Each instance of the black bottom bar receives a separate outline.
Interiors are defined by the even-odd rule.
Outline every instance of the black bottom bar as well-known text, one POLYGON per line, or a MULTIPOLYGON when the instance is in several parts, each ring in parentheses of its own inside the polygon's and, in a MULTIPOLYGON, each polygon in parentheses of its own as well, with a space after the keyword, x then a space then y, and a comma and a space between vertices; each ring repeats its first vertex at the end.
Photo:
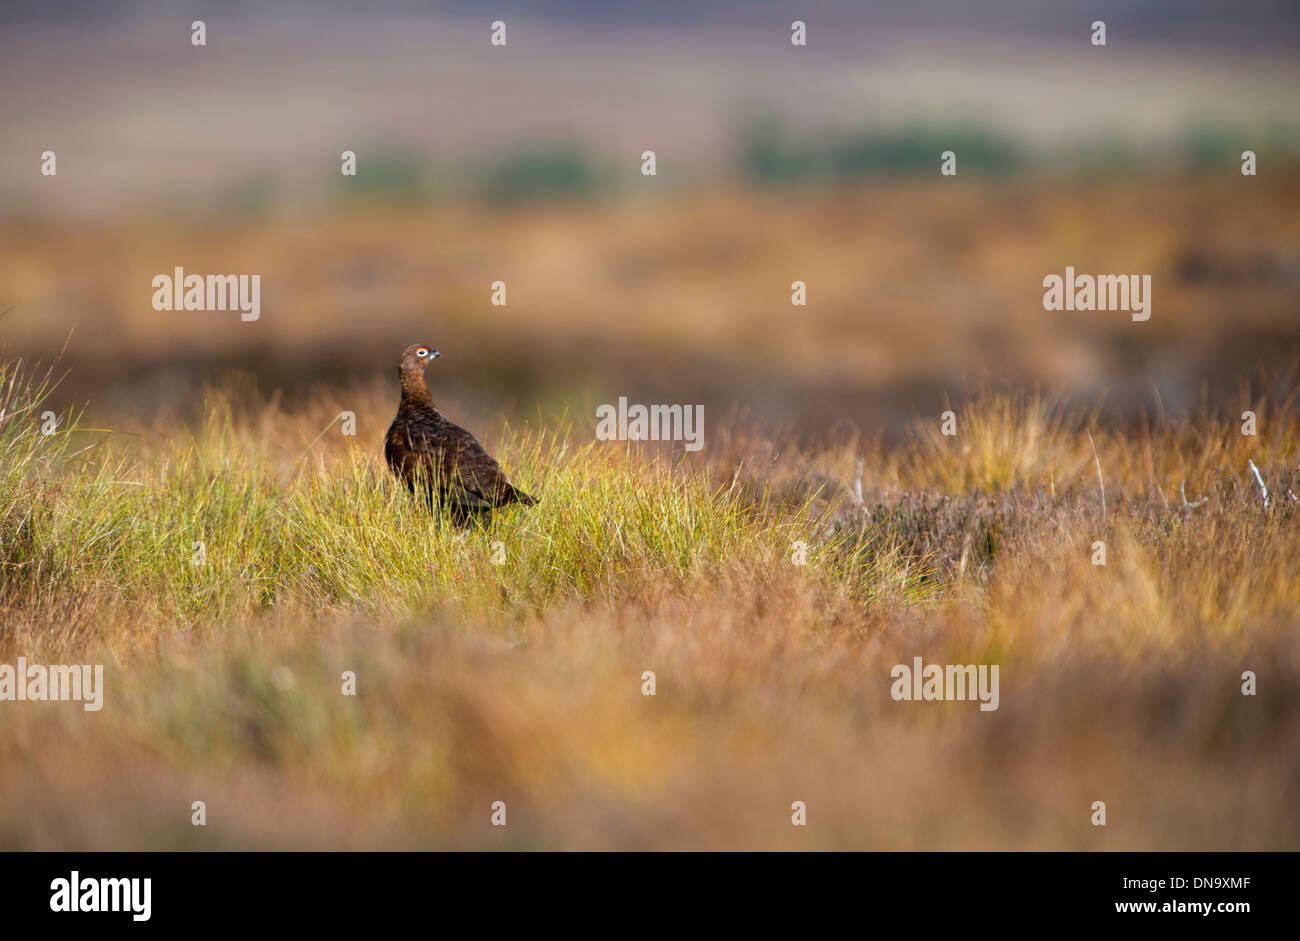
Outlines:
POLYGON ((432 929, 462 925, 496 928, 512 921, 536 930, 576 923, 662 930, 715 923, 731 930, 749 924, 768 929, 783 921, 807 926, 842 919, 860 925, 906 921, 928 930, 938 926, 1041 926, 1045 916, 1061 924, 1131 923, 1145 928, 1203 926, 1228 932, 1257 918, 1283 919, 1293 907, 1296 856, 1292 854, 1170 853, 1142 854, 576 854, 38 853, 0 856, 0 902, 6 929, 26 926, 128 929, 222 928, 371 929, 422 917, 432 929))

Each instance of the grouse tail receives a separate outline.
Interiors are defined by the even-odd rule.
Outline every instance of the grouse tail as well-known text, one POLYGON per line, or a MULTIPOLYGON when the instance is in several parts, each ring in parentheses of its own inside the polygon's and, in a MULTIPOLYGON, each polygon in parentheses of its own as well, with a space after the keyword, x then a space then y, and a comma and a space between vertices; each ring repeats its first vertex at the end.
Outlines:
POLYGON ((532 496, 517 488, 512 486, 511 493, 513 500, 524 506, 532 506, 539 502, 538 498, 532 496))

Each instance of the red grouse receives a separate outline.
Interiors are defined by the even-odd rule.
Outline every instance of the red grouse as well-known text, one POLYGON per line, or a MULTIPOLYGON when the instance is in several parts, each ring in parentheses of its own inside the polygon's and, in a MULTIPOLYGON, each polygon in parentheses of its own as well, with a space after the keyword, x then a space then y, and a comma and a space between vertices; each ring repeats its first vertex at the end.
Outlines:
POLYGON ((440 353, 425 344, 414 344, 404 351, 399 368, 402 397, 396 416, 387 433, 385 448, 386 460, 393 472, 414 493, 421 490, 461 518, 516 502, 527 506, 538 501, 512 485, 498 464, 470 433, 448 420, 435 406, 424 377, 424 369, 440 353))

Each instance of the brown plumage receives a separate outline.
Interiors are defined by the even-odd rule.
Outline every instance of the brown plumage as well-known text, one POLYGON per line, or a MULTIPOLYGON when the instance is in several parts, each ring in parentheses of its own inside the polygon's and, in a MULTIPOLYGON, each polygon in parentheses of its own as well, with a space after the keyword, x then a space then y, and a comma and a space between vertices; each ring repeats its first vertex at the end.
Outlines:
POLYGON ((432 500, 437 500, 461 517, 517 502, 523 505, 534 505, 537 500, 512 485, 498 464, 470 433, 450 421, 436 408, 425 381, 424 370, 439 353, 427 344, 414 344, 404 351, 399 368, 402 395, 397 414, 387 433, 385 451, 386 460, 396 476, 414 493, 419 488, 432 500))

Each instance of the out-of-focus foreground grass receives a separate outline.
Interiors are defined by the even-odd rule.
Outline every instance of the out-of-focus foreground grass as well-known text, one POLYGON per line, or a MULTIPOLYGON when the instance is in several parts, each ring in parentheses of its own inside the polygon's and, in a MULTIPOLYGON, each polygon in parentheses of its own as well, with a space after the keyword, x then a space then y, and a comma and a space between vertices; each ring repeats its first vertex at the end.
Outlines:
POLYGON ((99 713, 71 703, 0 703, 0 844, 7 848, 245 848, 249 847, 1293 849, 1300 845, 1300 474, 1300 415, 1286 387, 1270 387, 1193 417, 1122 425, 1041 397, 992 393, 956 405, 957 436, 920 424, 900 447, 851 438, 809 449, 738 426, 718 430, 697 457, 591 441, 585 427, 512 428, 486 439, 510 474, 542 503, 464 530, 438 523, 391 483, 370 439, 344 437, 335 418, 347 402, 362 428, 381 428, 393 405, 387 388, 357 388, 304 407, 240 406, 214 391, 195 425, 163 420, 139 436, 93 431, 66 414, 54 435, 40 433, 48 388, 14 362, 4 366, 0 507, 0 661, 105 663, 106 689, 99 713), (889 668, 917 656, 929 662, 1000 664, 1000 709, 982 713, 974 702, 893 702, 889 668), (1237 414, 1256 410, 1260 434, 1243 437, 1237 414), (490 826, 490 805, 507 802, 508 827, 490 826), (794 800, 807 802, 809 826, 790 825, 794 800), (1244 670, 1258 674, 1259 696, 1240 694, 1244 670), (191 826, 191 802, 207 803, 207 827, 191 826), (1108 826, 1089 825, 1095 800, 1107 802, 1108 826), (1257 464, 1270 493, 1267 509, 1247 463, 1257 464), (357 696, 341 695, 343 671, 355 672, 357 696), (644 671, 655 671, 656 696, 642 695, 644 671), (1093 565, 1095 541, 1106 543, 1106 565, 1093 565))

